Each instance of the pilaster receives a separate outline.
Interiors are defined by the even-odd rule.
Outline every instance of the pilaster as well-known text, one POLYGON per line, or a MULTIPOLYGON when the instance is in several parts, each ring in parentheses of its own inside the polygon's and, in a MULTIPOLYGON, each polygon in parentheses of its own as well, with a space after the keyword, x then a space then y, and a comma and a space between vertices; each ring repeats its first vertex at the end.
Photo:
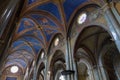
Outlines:
POLYGON ((120 27, 118 26, 120 26, 118 22, 115 18, 111 10, 111 4, 112 2, 108 3, 105 3, 103 7, 101 8, 103 12, 103 16, 104 15, 106 20, 109 27, 109 29, 115 41, 115 43, 120 53, 120 44, 119 46, 120 42, 120 27))

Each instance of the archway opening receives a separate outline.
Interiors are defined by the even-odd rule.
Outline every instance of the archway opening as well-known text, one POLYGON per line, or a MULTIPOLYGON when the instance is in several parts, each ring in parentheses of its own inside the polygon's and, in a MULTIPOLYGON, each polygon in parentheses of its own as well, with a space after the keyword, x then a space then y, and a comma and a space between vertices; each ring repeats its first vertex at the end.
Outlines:
MULTIPOLYGON (((114 41, 109 33, 104 29, 98 26, 90 26, 88 27, 83 29, 78 37, 76 41, 75 50, 74 48, 75 52, 74 58, 75 57, 77 63, 78 63, 81 59, 83 59, 87 61, 89 62, 86 64, 90 64, 91 66, 91 68, 93 76, 91 75, 92 76, 89 80, 97 80, 97 78, 102 79, 100 78, 105 79, 102 76, 104 75, 101 69, 102 68, 104 68, 105 72, 106 75, 104 76, 110 80, 117 80, 118 78, 116 71, 118 71, 115 68, 115 64, 114 64, 117 60, 116 61, 114 56, 119 55, 119 53, 114 41), (100 70, 102 72, 99 72, 99 68, 100 70), (102 62, 100 65, 100 61, 102 62), (84 49, 79 49, 82 48, 84 49), (79 51, 79 55, 78 53, 79 51), (102 58, 101 56, 102 54, 102 58)), ((77 64, 77 68, 78 76, 79 80, 88 80, 88 79, 87 76, 84 76, 83 79, 79 78, 79 75, 87 74, 87 72, 85 72, 88 68, 83 64, 79 64, 79 65, 77 64), (81 68, 83 68, 82 70, 81 72, 81 68)))
POLYGON ((112 43, 108 45, 108 49, 104 55, 102 57, 103 62, 102 62, 104 67, 107 72, 109 79, 110 80, 116 80, 120 79, 119 77, 120 77, 119 71, 120 61, 120 56, 119 52, 116 47, 114 43, 112 43))
POLYGON ((41 63, 38 70, 37 76, 37 80, 44 80, 45 74, 45 67, 44 63, 41 63))
POLYGON ((78 80, 89 80, 87 79, 89 75, 88 74, 87 70, 88 70, 87 66, 83 63, 80 63, 77 65, 78 69, 78 76, 79 74, 78 78, 79 76, 78 80))
POLYGON ((61 75, 62 77, 61 72, 66 69, 64 68, 66 67, 65 64, 65 58, 64 53, 59 50, 57 50, 53 56, 50 66, 50 76, 49 74, 50 80, 64 80, 63 76, 62 78, 61 75))

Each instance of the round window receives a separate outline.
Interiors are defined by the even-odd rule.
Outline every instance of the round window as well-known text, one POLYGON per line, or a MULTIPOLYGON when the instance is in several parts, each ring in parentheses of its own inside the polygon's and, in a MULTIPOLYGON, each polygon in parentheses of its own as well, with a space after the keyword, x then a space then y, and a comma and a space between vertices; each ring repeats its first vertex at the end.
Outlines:
POLYGON ((18 66, 12 66, 10 70, 12 74, 13 73, 17 73, 19 69, 18 66))
POLYGON ((80 14, 78 17, 78 21, 77 19, 78 24, 81 24, 85 22, 87 18, 87 14, 85 13, 80 14))

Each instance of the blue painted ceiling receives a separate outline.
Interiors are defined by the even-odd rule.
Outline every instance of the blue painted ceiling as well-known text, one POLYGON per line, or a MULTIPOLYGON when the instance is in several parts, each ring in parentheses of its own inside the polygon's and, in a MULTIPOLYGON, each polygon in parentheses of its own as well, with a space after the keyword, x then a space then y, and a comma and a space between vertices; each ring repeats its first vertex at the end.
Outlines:
POLYGON ((47 12, 51 14, 57 18, 59 20, 61 20, 61 18, 58 8, 54 3, 50 2, 51 3, 45 3, 47 4, 40 5, 35 8, 35 10, 42 10, 47 12))
POLYGON ((71 16, 75 9, 77 9, 77 7, 79 7, 81 3, 83 3, 87 1, 88 0, 65 0, 65 2, 63 4, 65 14, 66 18, 67 23, 68 22, 71 16))
MULTIPOLYGON (((32 7, 28 12, 24 13, 25 15, 26 16, 22 17, 17 26, 16 30, 14 34, 13 41, 10 48, 9 48, 8 52, 10 55, 8 56, 8 60, 6 61, 6 65, 13 65, 14 62, 21 64, 21 65, 25 70, 29 62, 36 58, 39 53, 41 49, 46 48, 48 48, 50 42, 52 38, 55 34, 60 33, 60 32, 65 33, 66 29, 67 26, 63 26, 63 22, 67 24, 68 24, 69 20, 70 20, 71 16, 76 9, 83 3, 87 1, 88 0, 66 0, 62 3, 61 8, 55 3, 56 0, 52 0, 55 2, 52 2, 51 0, 45 3, 41 4, 43 0, 27 0, 27 2, 26 6, 28 7, 32 7), (39 2, 41 2, 40 5, 36 5, 39 2), (65 22, 64 19, 62 19, 65 15, 65 22), (20 56, 21 54, 22 56, 18 58, 18 57, 15 56, 20 56), (62 11, 62 12, 59 11, 63 10, 62 11), (34 4, 34 7, 31 6, 33 6, 34 4)), ((24 8, 23 12, 27 10, 27 8, 24 8)))
POLYGON ((31 4, 37 1, 38 0, 28 0, 28 4, 31 4))

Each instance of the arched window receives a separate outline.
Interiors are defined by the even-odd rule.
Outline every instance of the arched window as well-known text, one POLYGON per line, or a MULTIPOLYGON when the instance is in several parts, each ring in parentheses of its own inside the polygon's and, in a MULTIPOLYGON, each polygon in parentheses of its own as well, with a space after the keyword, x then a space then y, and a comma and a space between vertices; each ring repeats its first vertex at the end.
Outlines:
POLYGON ((17 73, 19 70, 18 66, 12 66, 10 70, 12 74, 13 73, 17 73))
POLYGON ((94 80, 93 74, 94 75, 92 71, 91 72, 92 67, 90 63, 84 58, 85 59, 79 59, 81 60, 77 61, 77 68, 78 76, 78 80, 94 80))
POLYGON ((44 52, 43 50, 41 53, 41 59, 44 58, 45 53, 44 52))
POLYGON ((78 24, 81 24, 85 22, 87 18, 87 14, 84 12, 79 15, 77 20, 78 24))
POLYGON ((54 41, 54 46, 58 46, 60 40, 58 36, 57 36, 54 41))

